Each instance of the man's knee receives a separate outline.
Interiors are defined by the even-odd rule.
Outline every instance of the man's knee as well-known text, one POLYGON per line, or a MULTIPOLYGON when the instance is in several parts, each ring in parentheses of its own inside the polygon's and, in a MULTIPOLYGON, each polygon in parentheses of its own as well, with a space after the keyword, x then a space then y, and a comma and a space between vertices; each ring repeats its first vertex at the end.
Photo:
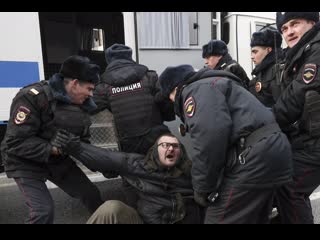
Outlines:
POLYGON ((117 200, 111 200, 107 201, 99 207, 95 213, 91 216, 87 223, 90 224, 125 224, 142 223, 142 222, 136 210, 117 200))

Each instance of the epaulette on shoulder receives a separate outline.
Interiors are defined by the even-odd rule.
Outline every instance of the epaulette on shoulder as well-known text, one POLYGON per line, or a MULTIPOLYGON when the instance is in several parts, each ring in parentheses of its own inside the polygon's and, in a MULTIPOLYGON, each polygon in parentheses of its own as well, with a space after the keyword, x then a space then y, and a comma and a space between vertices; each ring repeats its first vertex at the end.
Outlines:
POLYGON ((39 84, 35 84, 33 85, 32 85, 28 87, 25 89, 26 93, 30 94, 28 95, 36 96, 40 94, 42 91, 43 93, 43 87, 39 84))

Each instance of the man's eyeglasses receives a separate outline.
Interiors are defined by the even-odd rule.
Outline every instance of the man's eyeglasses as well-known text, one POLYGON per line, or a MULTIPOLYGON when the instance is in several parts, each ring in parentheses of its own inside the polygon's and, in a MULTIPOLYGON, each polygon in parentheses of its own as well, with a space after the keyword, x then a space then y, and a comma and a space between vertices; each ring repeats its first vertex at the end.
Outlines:
POLYGON ((178 143, 170 143, 164 142, 157 145, 160 146, 160 144, 163 148, 168 149, 169 149, 171 145, 173 148, 174 149, 180 149, 180 144, 178 143))

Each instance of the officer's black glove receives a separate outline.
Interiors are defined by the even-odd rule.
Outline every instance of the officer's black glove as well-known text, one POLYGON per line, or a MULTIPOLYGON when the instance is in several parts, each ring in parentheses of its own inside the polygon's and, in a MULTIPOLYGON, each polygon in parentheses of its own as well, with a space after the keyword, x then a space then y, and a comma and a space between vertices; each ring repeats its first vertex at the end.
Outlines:
POLYGON ((194 198, 195 202, 199 204, 200 206, 204 207, 208 207, 210 203, 209 203, 208 199, 208 195, 210 194, 206 193, 202 193, 194 191, 194 198))
POLYGON ((81 153, 81 149, 80 138, 79 136, 76 136, 70 133, 69 134, 69 139, 67 144, 62 147, 62 149, 63 153, 76 157, 81 153))
POLYGON ((116 178, 120 175, 116 172, 112 171, 107 171, 109 172, 104 172, 103 175, 104 177, 109 179, 116 178))
POLYGON ((62 154, 62 150, 67 146, 70 137, 68 132, 62 129, 59 129, 53 137, 50 142, 50 143, 52 147, 52 155, 53 155, 57 156, 62 154))

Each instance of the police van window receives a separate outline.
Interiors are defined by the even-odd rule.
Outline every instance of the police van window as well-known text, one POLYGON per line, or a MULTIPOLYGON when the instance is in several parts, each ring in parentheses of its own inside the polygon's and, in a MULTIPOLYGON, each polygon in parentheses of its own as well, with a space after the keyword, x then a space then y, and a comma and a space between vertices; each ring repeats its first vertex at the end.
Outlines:
POLYGON ((92 36, 92 50, 95 51, 104 51, 105 49, 104 33, 103 29, 93 29, 92 36))
POLYGON ((138 30, 138 37, 140 49, 179 49, 190 48, 190 25, 189 21, 190 13, 186 12, 137 12, 138 30))
POLYGON ((197 46, 198 44, 198 31, 199 27, 198 22, 198 12, 190 12, 189 15, 189 24, 190 42, 190 46, 197 46))
POLYGON ((267 24, 265 24, 257 23, 256 26, 256 31, 260 31, 262 28, 266 27, 267 24))
POLYGON ((220 39, 221 35, 220 34, 220 16, 221 14, 217 12, 212 12, 211 15, 212 20, 211 29, 211 35, 212 39, 220 39))

